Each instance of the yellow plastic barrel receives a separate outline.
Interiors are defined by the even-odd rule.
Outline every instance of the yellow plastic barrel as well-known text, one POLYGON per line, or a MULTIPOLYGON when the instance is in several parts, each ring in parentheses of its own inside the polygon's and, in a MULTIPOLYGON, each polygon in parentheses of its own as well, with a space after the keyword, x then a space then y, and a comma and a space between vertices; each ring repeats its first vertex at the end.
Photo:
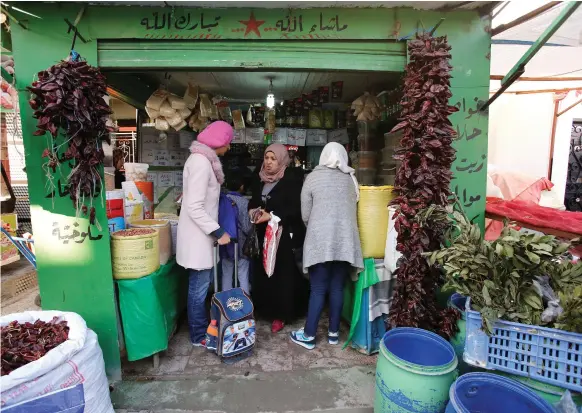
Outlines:
POLYGON ((358 224, 360 235, 363 256, 366 258, 375 258, 380 259, 384 258, 388 227, 388 206, 390 202, 395 196, 393 193, 393 186, 360 186, 360 199, 358 205, 358 224))

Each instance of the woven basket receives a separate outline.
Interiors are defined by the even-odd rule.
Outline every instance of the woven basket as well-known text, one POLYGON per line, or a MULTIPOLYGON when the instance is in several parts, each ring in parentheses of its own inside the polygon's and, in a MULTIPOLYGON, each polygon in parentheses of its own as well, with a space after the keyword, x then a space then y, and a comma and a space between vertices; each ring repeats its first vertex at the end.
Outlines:
POLYGON ((395 195, 392 192, 393 186, 360 186, 360 199, 358 205, 358 221, 362 250, 364 258, 375 258, 380 259, 384 258, 387 235, 389 213, 388 212, 388 205, 395 195))
POLYGON ((148 228, 134 228, 117 231, 111 234, 111 244, 113 276, 116 279, 130 279, 141 278, 154 272, 160 267, 159 258, 159 233, 157 230, 148 228), (133 233, 137 235, 127 235, 133 233))
POLYGON ((177 231, 179 216, 175 214, 169 213, 161 213, 155 212, 154 217, 156 219, 166 220, 170 222, 171 227, 172 241, 172 255, 176 255, 177 239, 177 231))

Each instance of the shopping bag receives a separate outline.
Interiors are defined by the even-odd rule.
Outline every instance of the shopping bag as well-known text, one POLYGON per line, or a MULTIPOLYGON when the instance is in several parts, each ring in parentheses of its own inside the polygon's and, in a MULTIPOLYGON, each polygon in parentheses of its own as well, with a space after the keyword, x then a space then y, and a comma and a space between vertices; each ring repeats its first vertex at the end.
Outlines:
POLYGON ((268 277, 272 276, 275 268, 277 252, 283 228, 280 224, 281 219, 272 213, 271 218, 268 223, 265 236, 263 250, 263 263, 265 271, 268 277))

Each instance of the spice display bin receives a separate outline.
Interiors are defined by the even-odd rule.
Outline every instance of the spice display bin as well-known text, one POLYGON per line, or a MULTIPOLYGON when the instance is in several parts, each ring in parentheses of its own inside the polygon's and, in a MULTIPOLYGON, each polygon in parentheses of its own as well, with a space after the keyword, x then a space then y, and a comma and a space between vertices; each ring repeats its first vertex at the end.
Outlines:
POLYGON ((467 300, 466 344, 463 358, 465 362, 473 366, 493 370, 497 370, 522 376, 578 392, 582 392, 582 335, 561 330, 499 320, 494 324, 493 333, 490 337, 481 327, 482 322, 480 313, 470 309, 470 300, 467 300))

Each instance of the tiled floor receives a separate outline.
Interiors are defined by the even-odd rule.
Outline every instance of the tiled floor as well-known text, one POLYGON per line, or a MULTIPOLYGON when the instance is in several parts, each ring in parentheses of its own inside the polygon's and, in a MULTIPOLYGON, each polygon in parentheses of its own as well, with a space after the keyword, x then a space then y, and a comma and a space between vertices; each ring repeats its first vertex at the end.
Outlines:
POLYGON ((125 379, 140 378, 162 378, 175 380, 188 379, 188 377, 245 375, 264 372, 299 371, 314 369, 339 368, 346 368, 360 366, 375 366, 376 356, 363 355, 349 347, 342 349, 343 343, 347 337, 348 326, 342 325, 341 339, 340 344, 335 346, 328 344, 326 339, 327 329, 327 321, 322 318, 317 338, 317 347, 313 350, 307 350, 291 342, 288 337, 290 331, 302 326, 303 320, 285 328, 282 332, 275 334, 271 333, 269 322, 257 320, 257 345, 252 356, 233 365, 227 365, 221 362, 216 355, 204 349, 192 347, 188 335, 187 326, 183 324, 171 341, 168 350, 160 354, 160 363, 159 368, 155 369, 151 358, 146 359, 135 362, 124 362, 123 370, 125 379))

